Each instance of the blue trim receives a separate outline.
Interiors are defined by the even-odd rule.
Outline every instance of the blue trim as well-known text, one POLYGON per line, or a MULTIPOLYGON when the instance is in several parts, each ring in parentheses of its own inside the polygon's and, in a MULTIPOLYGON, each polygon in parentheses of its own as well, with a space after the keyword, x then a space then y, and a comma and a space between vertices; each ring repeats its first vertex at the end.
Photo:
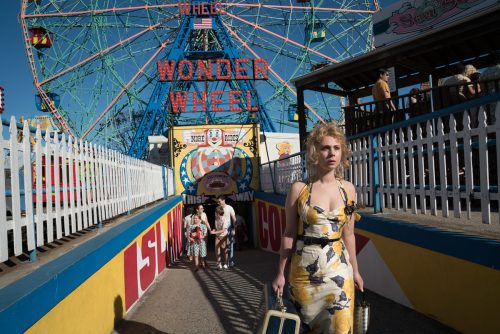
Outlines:
POLYGON ((255 198, 258 199, 278 205, 285 207, 286 197, 286 196, 270 193, 268 193, 256 191, 254 194, 255 198))
MULTIPOLYGON (((467 234, 430 227, 407 222, 394 220, 370 214, 363 214, 362 219, 356 223, 356 228, 399 241, 440 253, 495 269, 500 269, 500 241, 484 237, 467 235, 467 234)), ((285 205, 285 196, 260 192, 256 192, 254 197, 278 205, 285 205)))
POLYGON ((181 195, 176 197, 140 214, 100 235, 93 238, 62 256, 44 265, 35 271, 0 290, 0 321, 3 333, 22 333, 45 315, 63 299, 101 268, 155 222, 167 212, 182 201, 181 195))
POLYGON ((356 228, 420 247, 471 262, 495 269, 500 269, 500 242, 496 240, 483 237, 467 235, 459 232, 446 231, 441 229, 409 223, 404 221, 391 220, 382 217, 366 214, 360 221, 356 223, 356 228))

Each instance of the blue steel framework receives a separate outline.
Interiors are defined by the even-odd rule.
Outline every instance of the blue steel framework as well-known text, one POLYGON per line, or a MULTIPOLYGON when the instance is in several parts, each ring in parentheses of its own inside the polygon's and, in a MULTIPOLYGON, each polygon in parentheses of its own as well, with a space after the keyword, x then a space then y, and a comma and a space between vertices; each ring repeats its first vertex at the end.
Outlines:
MULTIPOLYGON (((194 10, 184 16, 173 45, 166 59, 177 62, 182 60, 223 58, 230 60, 232 68, 236 66, 235 62, 240 56, 230 37, 228 32, 218 15, 205 15, 193 14, 194 10), (212 34, 206 34, 206 29, 194 29, 194 20, 201 18, 212 18, 212 34)), ((128 154, 137 158, 142 158, 147 154, 148 136, 166 134, 169 127, 176 125, 187 125, 195 123, 200 123, 200 119, 194 121, 192 117, 182 117, 182 113, 169 110, 170 102, 169 93, 175 91, 189 91, 193 88, 193 94, 201 94, 200 88, 196 83, 189 81, 180 81, 176 65, 172 81, 158 81, 152 94, 139 126, 131 144, 128 154)), ((216 117, 214 111, 209 110, 209 101, 207 101, 204 123, 209 124, 234 123, 247 123, 260 122, 262 131, 275 132, 275 127, 266 110, 251 80, 235 80, 233 76, 224 85, 228 84, 231 90, 251 91, 251 101, 247 101, 247 97, 243 94, 238 104, 242 112, 223 113, 225 117, 216 117), (252 112, 248 110, 247 105, 258 107, 258 111, 252 112)), ((213 0, 204 1, 196 0, 191 2, 191 8, 198 5, 202 2, 209 3, 213 0)), ((196 71, 196 63, 192 63, 195 73, 196 71)))

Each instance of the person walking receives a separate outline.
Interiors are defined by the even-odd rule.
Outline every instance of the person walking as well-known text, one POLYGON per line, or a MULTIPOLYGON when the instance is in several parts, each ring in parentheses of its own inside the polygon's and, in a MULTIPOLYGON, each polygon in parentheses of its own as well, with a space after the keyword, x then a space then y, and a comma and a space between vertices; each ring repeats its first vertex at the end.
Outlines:
POLYGON ((217 264, 217 268, 220 270, 229 268, 228 247, 228 238, 230 222, 226 219, 224 219, 224 209, 220 206, 218 206, 215 211, 215 229, 210 232, 216 235, 215 246, 215 251, 217 264), (222 264, 222 255, 224 258, 224 264, 222 264))
POLYGON ((226 201, 225 196, 221 195, 217 197, 217 202, 219 206, 223 208, 224 212, 223 218, 228 225, 229 223, 228 234, 228 244, 229 260, 229 264, 231 267, 235 265, 234 250, 234 242, 236 234, 236 217, 234 209, 231 205, 227 204, 226 201))
POLYGON ((348 167, 348 159, 351 153, 347 146, 345 136, 334 122, 324 124, 317 124, 307 139, 307 157, 310 180, 306 182, 295 182, 288 193, 285 204, 286 226, 282 239, 278 271, 272 285, 274 290, 282 295, 285 284, 285 272, 289 263, 288 282, 292 299, 297 306, 304 332, 348 334, 353 332, 354 293, 355 286, 363 292, 364 283, 359 271, 356 257, 354 227, 356 221, 360 219, 360 215, 356 212, 354 186, 343 178, 343 170, 348 167))

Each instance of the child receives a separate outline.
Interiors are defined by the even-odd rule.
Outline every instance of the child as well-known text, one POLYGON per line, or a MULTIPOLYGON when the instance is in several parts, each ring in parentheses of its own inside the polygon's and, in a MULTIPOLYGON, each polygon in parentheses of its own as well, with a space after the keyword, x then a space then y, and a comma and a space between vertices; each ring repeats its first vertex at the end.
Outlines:
POLYGON ((194 214, 192 217, 192 223, 190 232, 189 237, 191 244, 191 254, 194 258, 195 268, 195 273, 200 267, 204 268, 203 263, 203 259, 207 254, 205 238, 207 231, 206 225, 201 224, 201 218, 199 214, 194 214))
POLYGON ((217 260, 217 266, 219 270, 228 269, 228 251, 227 247, 228 235, 228 229, 230 225, 230 222, 228 222, 223 219, 224 213, 224 209, 220 206, 218 206, 215 211, 215 229, 210 232, 216 235, 215 244, 215 248, 217 260), (221 260, 221 251, 224 255, 224 264, 222 267, 221 260))

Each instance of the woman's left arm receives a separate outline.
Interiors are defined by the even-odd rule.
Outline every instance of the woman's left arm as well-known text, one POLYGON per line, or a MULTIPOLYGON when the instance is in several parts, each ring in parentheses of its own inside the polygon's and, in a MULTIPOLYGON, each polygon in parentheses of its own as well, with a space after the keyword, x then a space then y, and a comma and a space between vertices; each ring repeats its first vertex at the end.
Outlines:
MULTIPOLYGON (((356 254, 356 244, 354 230, 355 220, 356 222, 355 216, 358 214, 355 212, 350 216, 350 220, 348 224, 344 225, 342 236, 342 238, 347 249, 349 256, 351 265, 353 270, 353 274, 354 282, 360 291, 364 291, 364 283, 359 271, 356 254)), ((343 181, 349 199, 355 199, 356 197, 354 186, 349 182, 343 181)))

